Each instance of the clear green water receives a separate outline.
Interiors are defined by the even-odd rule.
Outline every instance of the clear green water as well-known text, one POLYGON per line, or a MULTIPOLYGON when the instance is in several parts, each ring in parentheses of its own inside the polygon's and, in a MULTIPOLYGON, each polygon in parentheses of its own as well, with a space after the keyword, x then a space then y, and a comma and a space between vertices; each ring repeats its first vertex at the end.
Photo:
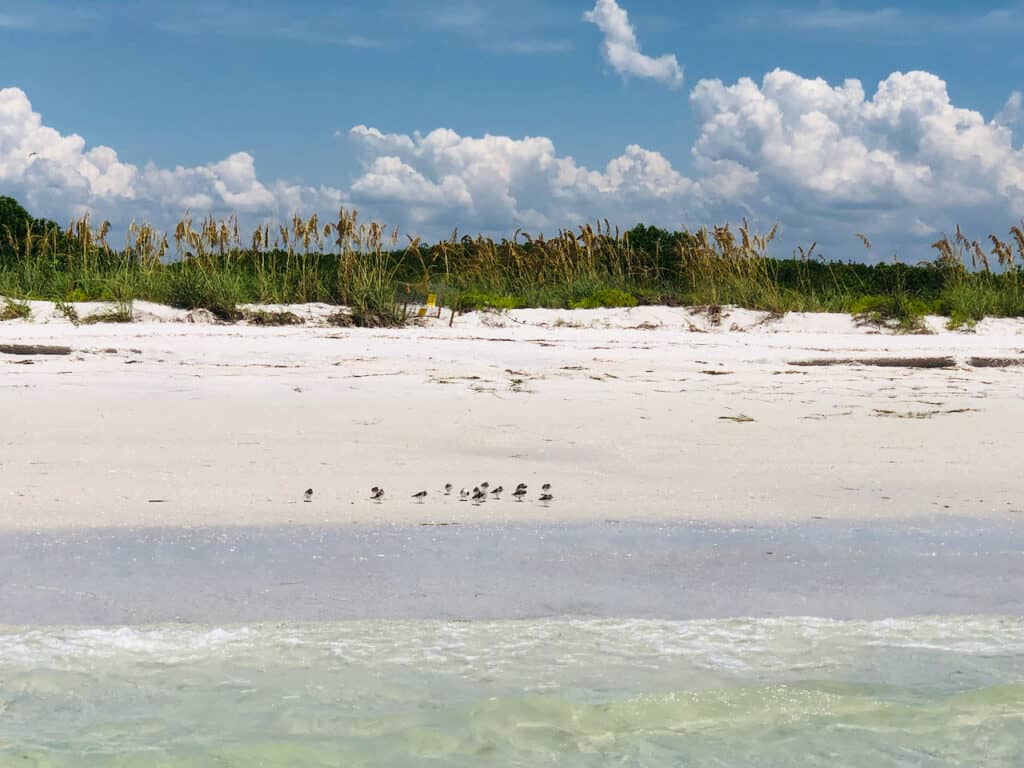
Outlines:
POLYGON ((853 622, 800 619, 687 621, 550 621, 478 623, 401 622, 263 626, 219 629, 169 626, 144 629, 11 629, 0 632, 0 766, 715 766, 1024 766, 1024 620, 962 617, 853 622))

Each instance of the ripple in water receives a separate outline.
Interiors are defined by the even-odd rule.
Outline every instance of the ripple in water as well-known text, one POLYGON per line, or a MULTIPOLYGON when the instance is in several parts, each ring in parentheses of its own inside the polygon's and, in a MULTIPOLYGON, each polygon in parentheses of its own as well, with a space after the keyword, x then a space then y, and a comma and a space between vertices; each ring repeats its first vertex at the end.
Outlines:
POLYGON ((0 633, 0 765, 239 766, 409 766, 413 765, 566 766, 872 766, 1024 765, 1024 621, 995 617, 961 617, 859 622, 795 619, 691 621, 388 622, 210 628, 12 629, 0 633))

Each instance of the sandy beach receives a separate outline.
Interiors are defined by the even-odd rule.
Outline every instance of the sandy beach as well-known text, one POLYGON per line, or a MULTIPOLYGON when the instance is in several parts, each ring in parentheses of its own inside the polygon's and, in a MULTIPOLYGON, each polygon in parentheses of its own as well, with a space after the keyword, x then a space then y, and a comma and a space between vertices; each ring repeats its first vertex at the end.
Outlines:
POLYGON ((0 743, 0 762, 59 765, 153 764, 324 765, 496 764, 797 765, 808 756, 842 754, 849 765, 968 764, 983 750, 992 765, 1019 766, 1024 550, 1022 483, 1015 469, 1023 424, 1024 322, 985 322, 972 335, 945 331, 936 318, 931 336, 881 334, 841 316, 786 316, 726 310, 721 316, 670 308, 464 315, 397 330, 338 329, 319 322, 332 307, 293 307, 308 323, 286 328, 219 325, 164 308, 137 306, 133 325, 72 325, 34 305, 35 322, 0 325, 0 743), (478 506, 441 495, 444 482, 470 487, 529 483, 528 501, 490 500, 478 506), (537 500, 544 482, 554 486, 550 506, 537 500), (372 484, 386 487, 382 503, 368 500, 372 484))
POLYGON ((332 307, 289 307, 308 323, 285 328, 213 324, 200 315, 139 303, 135 323, 74 326, 37 302, 33 321, 0 324, 2 428, 0 432, 0 528, 13 531, 97 527, 221 526, 479 522, 691 521, 777 524, 818 519, 909 519, 940 515, 1011 518, 1024 514, 1024 483, 1014 468, 1024 428, 1024 321, 982 321, 973 333, 947 331, 939 318, 929 319, 930 335, 894 335, 837 315, 773 315, 726 308, 721 316, 680 308, 473 313, 394 330, 340 329, 320 323, 332 307), (485 481, 510 489, 521 481, 531 485, 527 502, 459 503, 457 491, 485 481), (68 346, 70 354, 30 354, 14 345, 68 346), (542 482, 553 483, 554 502, 543 506, 536 499, 542 482), (383 504, 368 501, 374 484, 387 489, 383 504), (430 493, 423 504, 409 498, 422 488, 430 493), (455 496, 441 496, 444 483, 454 483, 455 496), (306 487, 314 488, 313 503, 302 502, 306 487))

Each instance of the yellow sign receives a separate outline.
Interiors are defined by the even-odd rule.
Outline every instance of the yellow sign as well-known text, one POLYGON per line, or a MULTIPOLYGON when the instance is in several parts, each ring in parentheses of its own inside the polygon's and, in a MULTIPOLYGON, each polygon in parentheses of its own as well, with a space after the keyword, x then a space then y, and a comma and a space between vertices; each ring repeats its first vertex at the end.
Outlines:
POLYGON ((428 294, 427 303, 427 308, 431 309, 436 307, 436 301, 437 299, 436 294, 428 294))

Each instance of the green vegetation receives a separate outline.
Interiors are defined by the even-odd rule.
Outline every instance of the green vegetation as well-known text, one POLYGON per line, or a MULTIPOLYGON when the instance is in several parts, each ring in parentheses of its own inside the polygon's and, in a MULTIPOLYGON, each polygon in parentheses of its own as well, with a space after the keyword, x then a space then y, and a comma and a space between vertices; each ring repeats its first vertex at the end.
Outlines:
MULTIPOLYGON (((672 232, 641 225, 624 233, 601 222, 546 238, 517 231, 510 239, 458 236, 430 245, 357 219, 357 213, 342 210, 334 223, 296 217, 286 226, 260 226, 244 241, 235 219, 194 221, 186 214, 169 238, 147 224, 131 224, 122 247, 109 245, 110 224, 94 227, 87 216, 62 229, 52 222, 34 218, 11 198, 0 199, 0 297, 53 300, 71 317, 70 302, 103 301, 116 308, 101 317, 130 320, 132 300, 148 300, 187 309, 207 309, 222 320, 274 324, 295 322, 290 317, 239 312, 239 304, 323 302, 351 309, 336 316, 338 325, 384 326, 402 323, 404 305, 419 302, 432 292, 458 311, 528 307, 589 308, 661 303, 694 306, 736 305, 770 312, 827 311, 852 313, 865 322, 908 332, 919 330, 924 313, 944 314, 952 327, 969 327, 985 316, 1024 316, 1024 229, 1012 227, 1009 243, 991 235, 989 251, 959 231, 934 243, 935 258, 917 265, 826 262, 814 255, 815 247, 781 260, 768 255, 777 230, 761 235, 743 226, 672 232)), ((870 251, 870 240, 857 235, 870 251)))
POLYGON ((280 326, 301 325, 305 322, 300 316, 288 311, 277 311, 255 310, 257 311, 244 312, 244 317, 247 323, 254 325, 267 326, 280 326))
POLYGON ((98 312, 89 315, 83 318, 78 319, 78 323, 88 325, 102 323, 130 323, 133 319, 133 310, 131 302, 117 302, 98 312))
POLYGON ((616 288, 605 288, 599 290, 582 300, 570 303, 571 308, 578 309, 587 309, 621 307, 633 307, 638 305, 638 299, 632 294, 616 288))
POLYGON ((26 303, 5 299, 3 307, 0 310, 0 322, 18 319, 28 319, 31 315, 31 309, 26 303))

